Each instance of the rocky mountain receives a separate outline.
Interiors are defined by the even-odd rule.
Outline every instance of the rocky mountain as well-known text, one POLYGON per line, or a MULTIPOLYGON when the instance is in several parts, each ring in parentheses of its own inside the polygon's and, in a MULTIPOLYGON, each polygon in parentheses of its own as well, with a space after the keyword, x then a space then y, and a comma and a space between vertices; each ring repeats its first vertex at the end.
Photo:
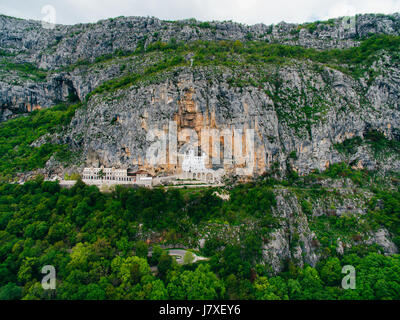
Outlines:
MULTIPOLYGON (((67 68, 73 71, 81 64, 92 62, 107 55, 122 54, 135 51, 140 47, 146 47, 157 41, 168 42, 172 40, 180 42, 235 40, 246 41, 250 40, 299 46, 318 49, 347 48, 359 45, 361 39, 372 34, 399 35, 400 23, 400 14, 386 15, 364 15, 301 25, 282 23, 276 25, 268 26, 262 24, 251 26, 230 22, 199 22, 194 20, 174 21, 162 21, 156 18, 124 17, 100 21, 95 24, 83 24, 71 26, 56 25, 54 29, 43 29, 41 22, 23 20, 0 15, 0 44, 3 68, 8 72, 1 75, 1 85, 2 93, 0 102, 4 120, 14 111, 29 111, 33 106, 47 107, 58 101, 63 100, 71 93, 77 93, 81 99, 103 81, 105 76, 100 79, 84 79, 91 82, 91 86, 85 89, 82 79, 75 77, 73 72, 62 73, 61 70, 67 68), (21 64, 31 63, 32 71, 42 71, 39 84, 35 77, 21 77, 21 64), (21 83, 29 82, 29 90, 21 83)), ((119 74, 113 73, 110 77, 115 77, 119 74)))
MULTIPOLYGON (((67 145, 80 154, 81 165, 100 165, 150 170, 153 174, 173 173, 179 170, 169 162, 159 167, 152 166, 146 159, 146 151, 151 143, 145 140, 149 128, 163 128, 172 120, 178 121, 178 132, 190 127, 200 134, 202 128, 229 130, 250 128, 255 130, 255 174, 262 174, 277 162, 283 171, 289 167, 301 174, 306 174, 314 170, 324 170, 332 164, 346 160, 355 167, 372 169, 399 170, 400 163, 397 155, 388 149, 383 157, 375 157, 367 138, 372 131, 383 134, 382 139, 395 140, 399 138, 399 67, 398 42, 400 15, 363 15, 301 25, 281 23, 273 26, 258 25, 247 26, 231 22, 198 22, 194 20, 171 22, 150 18, 124 17, 87 24, 68 26, 57 25, 54 29, 44 29, 40 22, 22 20, 1 16, 0 52, 2 56, 0 72, 0 103, 2 120, 63 102, 83 101, 86 106, 78 110, 69 127, 52 141, 67 145), (349 154, 343 154, 336 146, 358 137, 363 141, 349 154)), ((64 173, 65 167, 51 158, 45 173, 64 173)), ((66 168, 80 171, 74 163, 66 168)))

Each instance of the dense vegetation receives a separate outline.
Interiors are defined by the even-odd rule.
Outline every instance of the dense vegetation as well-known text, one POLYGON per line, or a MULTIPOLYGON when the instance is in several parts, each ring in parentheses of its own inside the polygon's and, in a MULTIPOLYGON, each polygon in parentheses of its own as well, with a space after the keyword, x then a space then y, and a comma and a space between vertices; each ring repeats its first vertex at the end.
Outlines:
POLYGON ((81 105, 67 105, 63 104, 49 109, 33 111, 29 116, 17 118, 0 124, 0 181, 9 181, 14 179, 17 172, 22 172, 44 167, 45 163, 56 152, 61 160, 68 160, 71 156, 69 152, 65 146, 49 142, 52 135, 60 131, 63 127, 69 124, 76 110, 81 105), (47 138, 43 144, 38 147, 31 146, 32 143, 45 134, 47 138))
MULTIPOLYGON (((113 91, 117 89, 133 85, 140 79, 154 75, 163 71, 167 71, 180 66, 188 65, 184 58, 188 53, 193 55, 194 66, 203 66, 207 65, 224 66, 232 68, 253 65, 262 66, 266 64, 275 66, 290 63, 295 60, 302 61, 308 61, 338 69, 356 78, 368 74, 370 81, 377 75, 371 69, 373 62, 377 60, 382 52, 386 52, 394 61, 399 61, 400 37, 384 35, 376 35, 362 41, 360 46, 342 50, 337 49, 325 50, 308 49, 300 46, 294 46, 256 41, 198 41, 186 43, 178 42, 173 39, 167 43, 157 41, 145 47, 143 42, 134 52, 123 52, 119 50, 114 53, 97 58, 93 63, 86 61, 81 61, 67 68, 70 70, 79 67, 102 63, 123 57, 136 56, 142 56, 154 52, 163 54, 158 62, 146 68, 140 73, 128 74, 121 77, 107 81, 92 92, 87 98, 95 94, 113 91)), ((259 85, 255 79, 253 85, 259 85)), ((234 83, 240 85, 240 81, 234 83)))
POLYGON ((393 154, 400 154, 400 142, 397 137, 391 140, 387 139, 384 134, 376 130, 371 130, 371 129, 364 133, 364 140, 360 137, 355 137, 345 140, 343 143, 335 145, 335 148, 340 152, 346 155, 352 155, 356 153, 358 147, 365 144, 369 146, 372 150, 376 158, 377 157, 382 157, 393 154))
MULTIPOLYGON (((10 61, 6 58, 2 58, 0 61, 0 74, 6 74, 12 71, 16 71, 20 78, 25 79, 36 81, 44 81, 48 73, 44 70, 39 69, 31 63, 14 63, 10 61)), ((13 57, 13 54, 8 53, 0 50, 0 57, 13 57)))
MULTIPOLYGON (((277 205, 273 189, 283 185, 294 189, 299 183, 309 184, 311 180, 277 181, 266 176, 257 183, 238 186, 229 191, 231 200, 223 201, 215 195, 213 189, 188 190, 138 189, 118 188, 110 194, 101 194, 96 186, 89 187, 80 182, 70 189, 61 189, 57 183, 44 181, 39 177, 24 184, 4 184, 0 186, 0 299, 230 299, 398 299, 400 295, 400 256, 384 257, 376 246, 356 245, 341 256, 332 251, 314 268, 310 266, 300 268, 288 260, 284 272, 273 277, 268 267, 261 264, 261 238, 268 237, 268 232, 279 224, 272 214, 272 208, 277 205), (213 237, 207 240, 200 254, 208 256, 211 260, 179 266, 157 243, 181 243, 196 232, 196 228, 217 221, 226 221, 224 225, 237 226, 244 232, 239 232, 239 242, 232 243, 213 237), (57 271, 57 290, 43 291, 40 282, 42 278, 41 269, 45 265, 54 265, 57 271), (357 271, 357 290, 345 290, 341 288, 342 268, 346 265, 353 265, 357 271), (143 240, 155 231, 162 237, 153 243, 153 255, 148 257, 148 246, 143 240), (251 233, 242 228, 244 220, 254 226, 251 233), (157 266, 158 274, 154 275, 150 266, 157 266)), ((376 195, 371 202, 368 217, 371 224, 387 226, 398 237, 400 229, 400 192, 376 190, 376 195)), ((322 217, 317 221, 321 232, 351 232, 352 221, 345 217, 322 217)), ((348 170, 351 177, 358 174, 343 166, 326 173, 339 175, 348 170)), ((309 195, 329 192, 316 185, 309 195)), ((305 213, 309 214, 310 208, 304 199, 302 206, 305 213)), ((322 237, 321 246, 326 246, 322 237)))

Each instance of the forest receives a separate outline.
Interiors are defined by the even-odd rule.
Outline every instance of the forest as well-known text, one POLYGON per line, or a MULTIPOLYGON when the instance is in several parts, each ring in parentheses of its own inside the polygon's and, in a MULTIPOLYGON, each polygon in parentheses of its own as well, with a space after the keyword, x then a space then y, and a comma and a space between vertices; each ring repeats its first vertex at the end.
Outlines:
MULTIPOLYGON (((286 261, 284 271, 277 275, 272 274, 268 266, 262 263, 261 239, 280 222, 274 218, 272 207, 276 206, 274 190, 279 184, 293 187, 306 180, 280 181, 265 177, 257 182, 232 187, 229 191, 231 197, 229 201, 224 201, 215 194, 215 189, 138 189, 118 187, 112 193, 101 193, 96 186, 86 186, 81 180, 71 189, 60 188, 58 182, 48 182, 40 176, 23 184, 0 184, 0 299, 133 299, 137 300, 148 299, 224 299, 296 300, 319 299, 398 299, 400 295, 400 255, 384 256, 376 246, 359 245, 347 250, 341 255, 332 252, 313 267, 305 265, 302 269, 291 261, 286 261), (196 232, 196 227, 211 221, 225 221, 225 224, 240 226, 245 221, 253 221, 256 226, 253 232, 242 232, 238 243, 229 243, 217 238, 207 239, 203 248, 197 249, 210 260, 180 265, 161 247, 163 243, 181 243, 196 232), (357 271, 357 289, 344 291, 341 284, 343 277, 342 268, 347 265, 353 265, 357 271), (43 276, 41 270, 44 265, 53 265, 56 270, 57 285, 55 290, 43 290, 41 283, 43 276), (163 241, 146 243, 146 235, 153 232, 163 235, 163 241)), ((400 190, 384 191, 377 189, 371 202, 368 216, 371 225, 385 226, 398 237, 400 229, 400 190), (382 202, 380 211, 376 209, 376 201, 382 202)), ((359 173, 340 165, 326 174, 339 176, 358 177, 359 173)), ((332 217, 332 225, 341 221, 339 217, 332 217)))

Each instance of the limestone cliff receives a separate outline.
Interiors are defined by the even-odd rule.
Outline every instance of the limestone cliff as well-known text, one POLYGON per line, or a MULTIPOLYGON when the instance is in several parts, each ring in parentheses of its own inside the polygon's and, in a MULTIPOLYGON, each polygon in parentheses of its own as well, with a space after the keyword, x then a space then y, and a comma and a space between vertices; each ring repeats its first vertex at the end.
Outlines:
POLYGON ((0 55, 3 61, 0 76, 0 121, 31 110, 33 105, 48 107, 61 101, 66 101, 68 96, 77 94, 81 100, 91 91, 101 83, 120 74, 120 66, 108 65, 101 71, 87 74, 85 68, 79 68, 111 55, 118 55, 129 52, 133 52, 139 48, 146 48, 156 42, 181 41, 187 43, 199 40, 210 41, 232 40, 265 42, 299 46, 318 49, 347 48, 358 46, 362 38, 373 34, 400 35, 400 17, 398 13, 391 15, 360 15, 356 17, 340 18, 327 21, 300 25, 283 23, 270 26, 260 24, 249 26, 231 22, 201 22, 193 20, 186 20, 173 22, 160 20, 156 18, 126 17, 104 20, 94 24, 81 24, 70 26, 56 25, 54 29, 44 29, 39 21, 24 20, 0 15, 0 55), (22 68, 13 68, 13 66, 27 63, 41 72, 39 84, 35 77, 28 77, 20 72, 22 68))
MULTIPOLYGON (((153 168, 147 163, 146 153, 153 142, 146 140, 148 131, 153 128, 168 132, 169 121, 175 121, 179 132, 187 127, 193 129, 200 135, 202 129, 216 129, 220 132, 251 129, 255 130, 254 164, 254 174, 262 174, 277 163, 284 172, 289 166, 300 174, 307 174, 316 169, 323 171, 332 164, 347 161, 355 166, 372 170, 398 170, 400 166, 399 155, 389 153, 382 158, 376 158, 368 145, 360 145, 353 155, 344 155, 334 147, 347 139, 358 137, 363 138, 369 130, 373 129, 383 133, 389 139, 397 139, 400 122, 397 93, 400 85, 391 78, 379 77, 368 87, 346 75, 327 67, 317 74, 311 65, 294 64, 282 67, 277 74, 270 70, 271 79, 261 87, 248 86, 245 90, 229 85, 227 80, 233 76, 232 70, 225 68, 180 68, 156 83, 147 83, 118 91, 110 95, 94 97, 88 103, 87 107, 78 111, 68 130, 61 139, 81 152, 84 165, 99 165, 150 170, 154 174, 162 172, 174 173, 180 168, 169 164, 153 168), (267 93, 275 91, 274 82, 277 77, 282 84, 276 98, 267 93), (311 115, 305 116, 301 110, 311 104, 311 115), (300 121, 309 124, 298 127, 300 121), (291 157, 294 151, 297 157, 291 157)), ((229 170, 229 164, 224 169, 229 170)))

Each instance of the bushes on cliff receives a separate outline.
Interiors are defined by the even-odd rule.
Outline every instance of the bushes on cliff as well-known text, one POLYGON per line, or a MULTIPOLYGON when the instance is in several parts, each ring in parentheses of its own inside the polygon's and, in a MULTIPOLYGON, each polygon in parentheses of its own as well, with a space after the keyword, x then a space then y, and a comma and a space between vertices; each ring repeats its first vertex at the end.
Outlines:
POLYGON ((61 157, 66 158, 68 154, 62 145, 53 144, 45 140, 43 144, 38 147, 31 146, 32 143, 40 137, 46 134, 52 134, 62 129, 64 126, 69 124, 76 109, 81 105, 62 105, 47 109, 41 110, 36 110, 26 116, 7 121, 0 124, 0 181, 3 180, 9 181, 18 172, 23 172, 43 167, 46 162, 51 156, 57 152, 61 152, 61 157))
MULTIPOLYGON (((3 58, 0 62, 0 67, 1 71, 8 72, 17 72, 18 74, 21 78, 25 78, 36 81, 43 81, 46 79, 47 73, 45 70, 42 70, 30 63, 16 63, 12 62, 5 58, 3 58)), ((0 54, 1 58, 2 54, 0 54)))
MULTIPOLYGON (((192 54, 195 66, 213 65, 231 67, 270 64, 278 65, 288 63, 294 60, 304 61, 308 60, 316 63, 316 68, 321 73, 323 65, 337 69, 355 77, 363 76, 366 71, 370 71, 371 64, 379 58, 382 51, 386 52, 394 59, 398 59, 397 53, 400 48, 400 36, 376 35, 361 42, 361 46, 346 49, 318 50, 299 46, 285 45, 260 41, 231 41, 227 40, 217 41, 206 41, 200 40, 186 43, 177 41, 173 39, 167 43, 158 40, 144 47, 144 43, 139 43, 138 49, 133 52, 119 52, 109 55, 98 57, 94 63, 102 63, 106 61, 134 55, 139 56, 155 52, 159 53, 159 61, 145 69, 139 74, 131 74, 107 81, 100 85, 87 96, 87 100, 93 95, 112 91, 132 85, 138 81, 179 66, 187 66, 191 64, 182 57, 192 54)), ((84 63, 81 62, 67 68, 76 68, 84 63)), ((236 83, 241 83, 237 79, 236 83)), ((371 76, 375 73, 370 72, 371 76)))
POLYGON ((395 235, 394 240, 395 244, 400 248, 400 190, 396 191, 388 191, 380 190, 376 195, 370 202, 369 206, 370 210, 369 220, 373 223, 374 227, 384 226, 395 235))

